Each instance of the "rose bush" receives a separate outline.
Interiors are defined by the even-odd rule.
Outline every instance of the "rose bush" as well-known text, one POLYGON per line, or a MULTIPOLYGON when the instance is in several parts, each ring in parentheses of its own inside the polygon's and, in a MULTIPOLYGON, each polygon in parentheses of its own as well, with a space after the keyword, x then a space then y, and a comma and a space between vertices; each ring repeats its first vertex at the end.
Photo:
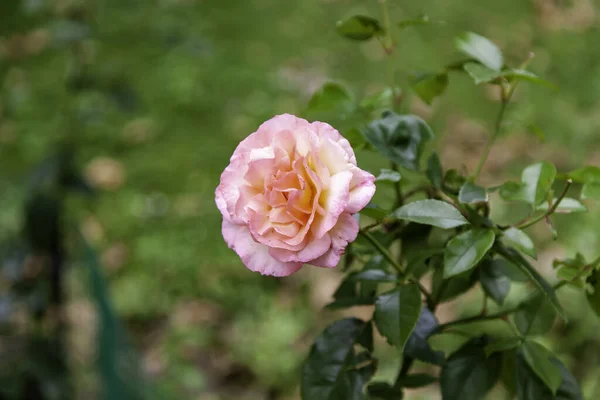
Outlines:
POLYGON ((326 123, 312 122, 288 114, 275 117, 261 125, 256 132, 244 139, 235 150, 216 190, 216 203, 223 216, 222 233, 229 247, 235 251, 250 270, 273 276, 287 276, 297 271, 305 264, 331 268, 337 265, 348 243, 356 238, 359 228, 358 223, 352 215, 364 208, 375 193, 374 176, 358 168, 355 155, 348 141, 335 129, 326 123))

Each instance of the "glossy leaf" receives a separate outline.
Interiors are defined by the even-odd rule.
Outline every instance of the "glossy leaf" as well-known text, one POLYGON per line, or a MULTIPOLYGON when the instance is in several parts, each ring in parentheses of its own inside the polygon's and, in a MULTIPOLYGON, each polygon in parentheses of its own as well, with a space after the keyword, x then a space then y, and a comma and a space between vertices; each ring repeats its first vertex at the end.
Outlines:
POLYGON ((306 400, 336 400, 342 398, 352 400, 363 400, 363 387, 370 377, 371 373, 368 366, 357 365, 358 357, 354 349, 368 324, 356 318, 347 318, 333 323, 317 338, 311 350, 302 372, 301 397, 306 400))
POLYGON ((519 229, 515 228, 510 228, 505 230, 501 240, 502 242, 519 250, 526 254, 535 259, 537 258, 537 254, 535 246, 532 240, 526 233, 519 229))
POLYGON ((391 182, 396 183, 400 181, 401 180, 401 176, 399 172, 393 170, 387 169, 381 169, 379 176, 377 176, 376 181, 377 182, 391 182))
POLYGON ((426 142, 433 138, 433 134, 427 123, 417 116, 411 115, 399 115, 392 112, 386 112, 380 119, 370 122, 363 130, 363 134, 376 150, 393 162, 405 168, 418 171, 420 158, 426 142))
POLYGON ((463 203, 472 204, 486 202, 488 201, 488 195, 485 189, 470 182, 466 182, 461 188, 459 192, 459 202, 463 203))
POLYGON ((499 377, 501 369, 501 357, 497 354, 493 354, 487 357, 484 351, 485 341, 476 339, 469 342, 458 351, 451 356, 444 365, 441 372, 440 381, 442 396, 443 400, 480 400, 484 398, 489 391, 495 384, 499 377))
POLYGON ((406 343, 404 349, 404 355, 430 364, 441 365, 444 360, 444 353, 433 350, 428 340, 429 336, 437 329, 438 323, 435 316, 430 310, 422 306, 419 318, 416 325, 406 343))
POLYGON ((543 296, 548 299, 550 303, 560 316, 566 321, 566 316, 551 285, 547 282, 527 260, 516 251, 514 249, 499 247, 499 253, 508 260, 520 268, 522 272, 526 274, 529 278, 541 291, 543 296))
POLYGON ((379 331, 387 340, 391 344, 402 350, 416 325, 420 315, 421 307, 421 295, 417 285, 410 283, 398 287, 379 296, 375 304, 374 321, 379 331))
POLYGON ((408 388, 418 388, 422 387, 427 386, 438 381, 438 378, 432 375, 424 373, 416 373, 412 374, 402 377, 398 382, 401 387, 408 388))
POLYGON ((600 200, 600 183, 587 183, 589 184, 584 184, 583 188, 582 186, 581 197, 583 199, 600 200))
POLYGON ((520 346, 523 341, 523 338, 517 336, 513 336, 495 341, 485 346, 485 352, 486 356, 498 352, 502 352, 516 348, 520 346))
MULTIPOLYGON (((568 214, 572 213, 587 212, 587 207, 577 200, 572 198, 564 197, 554 212, 559 213, 568 214)), ((550 208, 547 202, 542 202, 537 208, 537 210, 542 211, 546 211, 550 208)), ((558 199, 554 199, 552 203, 554 206, 558 199)))
POLYGON ((427 167, 426 174, 430 182, 437 188, 442 188, 443 178, 443 172, 440 160, 438 154, 434 152, 429 156, 427 163, 427 167))
POLYGON ((442 95, 445 91, 449 84, 448 73, 438 73, 436 74, 420 74, 414 77, 411 81, 411 87, 426 104, 431 105, 434 99, 442 95))
POLYGON ((472 77, 476 84, 487 83, 492 81, 496 79, 500 76, 500 72, 489 68, 484 65, 473 62, 467 63, 462 66, 466 72, 472 77))
POLYGON ((448 242, 444 255, 444 277, 447 278, 460 274, 476 266, 490 249, 494 243, 495 239, 494 231, 476 228, 465 232, 458 235, 448 242))
POLYGON ((324 115, 344 116, 353 112, 356 107, 355 101, 352 95, 344 87, 337 83, 331 82, 327 82, 318 90, 314 93, 309 101, 307 111, 307 115, 312 119, 320 118, 324 115))
POLYGON ((382 283, 387 282, 394 282, 398 280, 397 276, 386 271, 379 269, 367 269, 353 276, 353 279, 357 281, 380 282, 382 283))
POLYGON ((381 35, 384 31, 377 19, 368 16, 360 15, 356 15, 344 20, 338 21, 337 26, 337 30, 340 35, 349 39, 360 41, 368 40, 378 35, 381 35))
POLYGON ((480 281, 485 293, 497 303, 501 305, 503 304, 505 299, 509 292, 511 283, 509 278, 505 274, 503 269, 498 264, 491 261, 488 261, 483 264, 480 270, 480 281))
POLYGON ((434 271, 433 278, 433 285, 432 292, 437 301, 441 303, 451 300, 471 289, 477 282, 477 274, 472 273, 475 271, 470 270, 450 278, 444 278, 444 271, 442 267, 434 271))
POLYGON ((464 54, 480 62, 480 63, 493 70, 499 71, 503 65, 503 58, 502 53, 496 44, 484 37, 471 32, 467 32, 455 38, 455 45, 458 50, 464 54))
POLYGON ((556 176, 556 167, 548 162, 543 161, 532 165, 524 169, 522 175, 522 182, 524 183, 523 194, 527 202, 534 206, 538 205, 545 200, 548 192, 551 188, 556 176))
POLYGON ((402 219, 422 224, 431 225, 444 229, 448 229, 467 224, 469 223, 458 210, 448 203, 442 201, 429 199, 431 200, 421 200, 407 204, 396 210, 391 215, 399 219, 402 219))
POLYGON ((517 396, 519 400, 539 400, 543 399, 554 400, 584 400, 578 384, 574 377, 557 358, 552 358, 552 362, 559 368, 561 376, 561 383, 555 396, 551 391, 527 363, 522 354, 519 354, 516 359, 516 366, 514 374, 516 378, 516 382, 517 396))
POLYGON ((562 378, 561 375, 560 368, 551 361, 552 355, 546 348, 536 342, 526 340, 523 344, 522 349, 522 353, 525 360, 536 374, 552 392, 555 395, 560 386, 562 378))
POLYGON ((546 298, 540 295, 525 303, 513 316, 515 324, 520 332, 524 335, 529 336, 540 335, 546 333, 552 328, 556 314, 555 310, 546 298))

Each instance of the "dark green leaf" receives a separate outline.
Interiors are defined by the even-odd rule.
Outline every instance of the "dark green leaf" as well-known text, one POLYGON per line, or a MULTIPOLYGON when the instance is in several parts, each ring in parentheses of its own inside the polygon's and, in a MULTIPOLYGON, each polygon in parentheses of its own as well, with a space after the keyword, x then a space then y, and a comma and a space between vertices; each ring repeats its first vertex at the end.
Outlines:
POLYGON ((539 295, 526 303, 515 313, 513 318, 518 330, 524 335, 532 336, 544 334, 552 328, 556 314, 554 309, 547 299, 543 296, 539 295))
MULTIPOLYGON (((362 272, 361 272, 353 276, 356 278, 361 274, 366 273, 369 271, 380 271, 388 274, 388 270, 386 268, 387 262, 380 254, 376 254, 370 258, 363 268, 362 272)), ((374 298, 377 291, 378 286, 379 282, 377 282, 366 280, 356 280, 360 282, 359 296, 363 298, 374 298)))
POLYGON ((513 349, 521 345, 523 338, 516 336, 506 338, 497 340, 485 346, 485 350, 486 356, 498 352, 502 352, 513 349))
POLYGON ((373 305, 375 300, 372 295, 364 295, 358 292, 357 282, 355 280, 356 273, 351 273, 342 282, 334 294, 334 301, 326 306, 326 309, 331 309, 329 310, 365 305, 373 305))
POLYGON ((467 32, 455 38, 455 45, 458 50, 464 54, 475 59, 487 67, 497 71, 501 69, 503 65, 503 57, 499 48, 487 38, 471 32, 467 32))
POLYGON ((581 198, 583 199, 600 200, 600 183, 589 183, 583 185, 581 193, 581 198))
POLYGON ((452 326, 449 331, 463 334, 471 338, 483 336, 491 338, 502 339, 514 336, 514 330, 509 322, 502 319, 493 319, 489 320, 485 320, 463 323, 452 326))
POLYGON ((496 264, 495 267, 500 269, 503 273, 505 275, 512 281, 519 282, 527 282, 530 280, 529 276, 522 272, 521 268, 515 264, 503 258, 500 257, 492 259, 492 263, 496 264))
POLYGON ((510 289, 510 280, 504 273, 504 271, 499 264, 489 260, 490 261, 484 262, 480 270, 480 282, 487 295, 497 303, 502 305, 510 289))
POLYGON ((444 184, 450 191, 457 194, 459 190, 465 182, 467 180, 455 169, 449 169, 444 176, 444 184))
POLYGON ((550 390, 555 395, 561 383, 562 378, 560 368, 551 361, 552 355, 545 347, 533 341, 526 340, 523 344, 522 349, 522 353, 525 360, 531 368, 550 390))
POLYGON ((445 331, 447 332, 437 333, 429 337, 428 341, 432 349, 442 354, 446 359, 450 357, 468 342, 472 339, 472 337, 460 331, 445 331))
POLYGON ((319 119, 325 116, 333 115, 336 117, 343 117, 352 113, 355 109, 356 105, 352 95, 342 86, 333 82, 327 82, 317 91, 313 94, 308 104, 307 115, 312 119, 319 119))
POLYGON ((441 373, 440 380, 442 396, 443 400, 480 400, 484 398, 489 391, 495 384, 499 377, 501 369, 501 358, 499 354, 493 354, 487 358, 484 351, 485 341, 478 339, 474 339, 465 345, 458 351, 451 356, 443 367, 441 373))
POLYGON ((363 334, 364 329, 368 327, 367 323, 355 318, 347 318, 333 323, 317 338, 311 350, 302 372, 301 397, 306 400, 336 400, 340 399, 359 400, 363 399, 363 386, 368 381, 369 375, 364 373, 366 368, 356 364, 359 359, 355 352, 354 348, 363 334))
POLYGON ((386 271, 379 269, 367 269, 353 276, 353 279, 357 281, 382 282, 394 282, 398 280, 397 276, 389 273, 386 271))
POLYGON ((403 396, 402 390, 398 388, 394 388, 393 386, 386 382, 373 382, 368 385, 367 391, 370 397, 370 398, 388 400, 402 400, 403 396))
POLYGON ((476 266, 478 262, 482 259, 492 246, 495 240, 495 235, 493 231, 484 229, 477 228, 458 235, 448 242, 444 255, 444 277, 447 278, 460 274, 476 266))
POLYGON ((382 118, 371 122, 364 128, 363 132, 368 141, 383 155, 400 166, 408 169, 415 170, 419 170, 419 162, 425 143, 433 137, 433 133, 425 121, 418 117, 413 115, 399 115, 392 112, 385 112, 382 118))
POLYGON ((477 281, 477 274, 474 274, 472 269, 461 274, 452 277, 448 279, 444 279, 444 273, 443 268, 439 268, 434 271, 433 278, 433 296, 440 302, 445 302, 453 299, 471 289, 477 281))
POLYGON ((360 15, 356 15, 344 20, 338 21, 337 26, 337 30, 340 35, 349 39, 361 41, 369 40, 377 35, 381 35, 384 31, 377 19, 371 17, 360 15))
POLYGON ((433 100, 437 97, 442 95, 448 86, 449 82, 448 75, 447 73, 439 73, 435 74, 419 74, 412 79, 410 85, 417 94, 426 104, 431 105, 433 100))
POLYGON ((389 213, 388 211, 384 209, 373 203, 368 203, 367 206, 360 211, 360 214, 365 215, 377 221, 382 219, 386 217, 389 213))
POLYGON ((409 27, 421 25, 426 25, 430 23, 431 23, 429 16, 425 15, 422 15, 418 17, 417 18, 404 20, 399 22, 397 26, 401 29, 404 29, 409 27))
POLYGON ((377 182, 391 182, 396 183, 400 181, 401 180, 401 176, 399 172, 393 170, 387 169, 381 169, 380 174, 376 179, 377 182))
POLYGON ((484 202, 488 202, 488 195, 485 189, 470 182, 466 182, 461 188, 459 192, 459 202, 471 204, 484 202))
POLYGON ((418 388, 422 387, 427 386, 438 381, 438 378, 432 375, 424 373, 417 373, 402 377, 398 382, 401 387, 408 388, 418 388))
POLYGON ((548 299, 554 308, 562 318, 566 321, 566 316, 557 298, 553 288, 548 283, 527 260, 514 249, 501 247, 499 246, 498 250, 501 255, 514 264, 519 267, 541 291, 544 296, 548 299))
POLYGON ((580 183, 600 183, 600 167, 594 166, 586 166, 575 170, 568 173, 567 176, 575 182, 580 183))
POLYGON ((438 326, 437 320, 432 312, 425 307, 422 307, 418 321, 413 331, 405 344, 404 351, 405 356, 413 358, 431 364, 440 365, 444 359, 444 354, 433 350, 428 342, 428 338, 435 330, 438 326))
POLYGON ((442 188, 443 180, 443 172, 440 160, 438 154, 434 152, 429 156, 427 163, 427 167, 426 174, 430 182, 437 188, 442 188))
POLYGON ((586 279, 587 283, 591 286, 593 291, 591 293, 587 293, 587 297, 588 303, 593 311, 600 317, 600 271, 595 271, 586 279))
POLYGON ((391 344, 402 350, 407 340, 411 334, 419 318, 421 307, 421 295, 417 285, 410 283, 396 288, 379 296, 375 304, 374 321, 379 331, 387 340, 391 344))
POLYGON ((516 361, 515 375, 517 386, 517 395, 519 400, 584 400, 577 382, 573 376, 565 367, 562 363, 555 358, 551 360, 559 369, 561 374, 561 384, 555 396, 551 391, 535 373, 527 363, 522 354, 518 354, 516 361))
POLYGON ((407 204, 394 211, 391 215, 399 219, 402 219, 417 223, 436 226, 445 229, 449 229, 469 223, 457 209, 448 203, 442 201, 429 199, 431 200, 421 200, 407 204))
POLYGON ((524 197, 529 204, 536 206, 545 200, 548 192, 551 188, 556 176, 556 167, 548 162, 543 161, 532 165, 524 169, 522 175, 522 181, 524 185, 523 191, 524 197))

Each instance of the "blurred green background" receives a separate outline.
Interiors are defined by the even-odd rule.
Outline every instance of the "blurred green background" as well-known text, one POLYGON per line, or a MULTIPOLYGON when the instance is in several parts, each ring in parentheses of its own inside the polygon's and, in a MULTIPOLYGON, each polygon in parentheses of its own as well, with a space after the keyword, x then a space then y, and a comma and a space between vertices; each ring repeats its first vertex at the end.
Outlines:
MULTIPOLYGON (((386 62, 377 41, 359 45, 336 35, 335 21, 357 13, 380 17, 376 0, 1 0, 0 11, 0 241, 17 236, 23 223, 22 208, 27 195, 27 175, 66 139, 75 145, 75 163, 98 193, 91 199, 73 197, 65 217, 79 228, 99 254, 102 272, 108 281, 111 300, 126 329, 148 383, 165 399, 296 399, 300 364, 318 330, 339 314, 322 311, 343 274, 307 267, 291 277, 278 280, 247 271, 220 235, 221 217, 214 203, 214 190, 236 144, 271 116, 285 112, 302 115, 310 95, 329 79, 344 83, 359 98, 389 85, 386 62)), ((430 108, 411 93, 408 83, 412 71, 435 71, 457 59, 452 37, 467 30, 485 35, 501 46, 510 64, 518 65, 534 52, 530 69, 561 87, 558 93, 539 86, 519 89, 504 132, 487 162, 482 180, 491 187, 507 177, 515 179, 523 165, 542 158, 554 162, 562 172, 586 163, 600 166, 600 4, 592 0, 389 0, 392 21, 428 14, 435 23, 396 34, 399 50, 392 56, 396 83, 405 90, 405 108, 427 119, 436 133, 436 146, 445 168, 473 169, 497 109, 496 93, 459 75, 452 75, 448 92, 430 108), (533 124, 544 132, 544 139, 530 131, 533 124)), ((600 372, 600 324, 580 296, 566 290, 560 296, 571 315, 571 326, 557 326, 548 345, 559 351, 582 384, 589 399, 600 398, 600 389, 593 387, 600 372)), ((92 399, 98 396, 98 380, 94 368, 97 315, 79 267, 68 271, 69 362, 74 372, 77 398, 92 399)), ((600 255, 600 207, 581 217, 556 218, 561 238, 554 242, 544 226, 531 231, 545 250, 539 258, 540 269, 553 278, 551 259, 580 252, 591 258, 600 255)), ((358 163, 376 173, 385 163, 364 151, 358 151, 358 163)), ((384 356, 381 365, 383 378, 397 367, 397 357, 384 356)), ((466 311, 460 304, 442 308, 441 320, 466 311)), ((436 392, 420 391, 407 396, 412 399, 438 399, 436 392)), ((349 310, 346 314, 369 316, 369 308, 349 310)), ((512 211, 499 204, 494 213, 507 216, 512 211)), ((0 294, 8 289, 0 277, 0 294)))

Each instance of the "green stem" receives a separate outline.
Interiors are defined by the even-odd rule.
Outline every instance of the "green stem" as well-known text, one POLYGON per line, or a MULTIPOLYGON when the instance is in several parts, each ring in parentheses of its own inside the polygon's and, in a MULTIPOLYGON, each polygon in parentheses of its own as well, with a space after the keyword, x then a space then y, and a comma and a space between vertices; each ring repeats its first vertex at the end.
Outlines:
MULTIPOLYGON (((404 199, 401 188, 400 183, 400 181, 394 183, 394 188, 396 197, 396 201, 394 209, 398 208, 399 207, 404 203, 404 199)), ((392 163, 391 168, 396 172, 400 172, 396 163, 392 163)))
POLYGON ((384 49, 387 54, 391 54, 393 51, 393 39, 391 33, 391 29, 390 16, 387 1, 385 0, 379 0, 381 8, 381 12, 386 36, 385 38, 384 49))
POLYGON ((552 215, 556 210, 562 201, 565 197, 573 182, 571 179, 568 179, 564 189, 559 197, 552 207, 545 213, 537 217, 530 220, 517 225, 516 228, 521 229, 527 228, 548 217, 552 215))
POLYGON ((481 156, 477 166, 473 174, 472 179, 473 183, 477 180, 486 161, 491 149, 501 130, 501 127, 507 107, 511 99, 517 85, 517 82, 509 89, 508 94, 505 94, 504 87, 502 85, 502 103, 496 120, 493 134, 489 137, 487 142, 484 148, 481 156))

